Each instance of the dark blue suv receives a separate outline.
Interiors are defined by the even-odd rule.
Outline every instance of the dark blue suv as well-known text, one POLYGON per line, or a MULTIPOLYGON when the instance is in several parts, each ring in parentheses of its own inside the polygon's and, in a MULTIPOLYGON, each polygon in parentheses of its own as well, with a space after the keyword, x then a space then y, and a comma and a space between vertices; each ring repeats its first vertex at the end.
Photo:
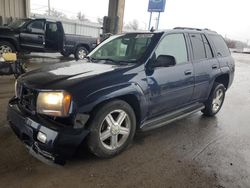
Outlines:
POLYGON ((15 97, 9 101, 8 116, 9 122, 15 133, 26 145, 32 154, 40 159, 53 161, 57 163, 71 156, 83 142, 87 143, 92 153, 103 158, 111 157, 123 151, 133 139, 135 132, 140 130, 144 131, 156 128, 201 110, 207 116, 214 116, 221 108, 225 97, 225 93, 232 83, 235 69, 234 61, 222 37, 215 32, 206 29, 176 28, 175 29, 163 32, 133 33, 122 34, 110 37, 103 42, 88 55, 85 60, 57 64, 26 73, 17 80, 15 97))

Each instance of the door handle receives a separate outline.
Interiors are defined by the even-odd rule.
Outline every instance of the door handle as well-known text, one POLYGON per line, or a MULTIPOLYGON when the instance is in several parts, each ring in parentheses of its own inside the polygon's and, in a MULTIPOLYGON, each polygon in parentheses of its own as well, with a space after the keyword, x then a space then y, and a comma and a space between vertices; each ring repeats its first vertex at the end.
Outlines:
POLYGON ((214 64, 213 66, 212 64, 212 69, 217 69, 218 67, 218 65, 214 64))
POLYGON ((191 70, 187 70, 183 73, 186 75, 191 75, 192 73, 192 71, 191 70))

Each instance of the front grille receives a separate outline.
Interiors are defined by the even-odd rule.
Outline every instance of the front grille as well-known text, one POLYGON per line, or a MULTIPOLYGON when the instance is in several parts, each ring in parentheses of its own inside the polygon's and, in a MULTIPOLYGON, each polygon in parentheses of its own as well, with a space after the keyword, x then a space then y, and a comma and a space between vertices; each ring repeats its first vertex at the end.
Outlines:
POLYGON ((19 104, 20 104, 22 108, 30 113, 34 114, 36 109, 36 104, 37 92, 34 90, 26 87, 22 85, 23 86, 18 86, 22 88, 19 89, 20 95, 18 97, 20 100, 19 104))

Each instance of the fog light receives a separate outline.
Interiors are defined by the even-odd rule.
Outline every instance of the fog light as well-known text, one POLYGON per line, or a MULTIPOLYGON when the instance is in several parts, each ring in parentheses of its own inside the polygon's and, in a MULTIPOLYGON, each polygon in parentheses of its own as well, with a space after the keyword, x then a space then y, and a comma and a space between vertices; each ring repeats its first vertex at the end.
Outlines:
POLYGON ((46 134, 45 134, 41 132, 39 132, 37 136, 37 138, 40 142, 45 143, 46 143, 47 138, 46 134))

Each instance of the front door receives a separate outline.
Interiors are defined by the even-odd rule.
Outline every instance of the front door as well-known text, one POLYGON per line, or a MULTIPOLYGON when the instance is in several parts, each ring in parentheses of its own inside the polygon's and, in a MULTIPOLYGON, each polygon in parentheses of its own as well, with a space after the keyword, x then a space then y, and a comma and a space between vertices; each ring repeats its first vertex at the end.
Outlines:
POLYGON ((20 40, 21 46, 23 49, 33 52, 31 51, 36 51, 40 52, 44 51, 45 45, 45 21, 43 20, 33 20, 35 21, 31 21, 24 30, 23 28, 20 34, 20 40))
POLYGON ((163 55, 167 55, 174 56, 176 60, 176 65, 171 67, 162 67, 154 68, 153 72, 149 75, 147 75, 147 80, 149 88, 150 112, 151 112, 150 117, 158 116, 165 113, 182 107, 188 104, 191 100, 193 94, 194 86, 194 74, 193 65, 191 61, 189 60, 188 55, 187 45, 185 35, 181 33, 174 34, 169 34, 164 37, 156 49, 152 59, 157 59, 158 56, 163 55))

